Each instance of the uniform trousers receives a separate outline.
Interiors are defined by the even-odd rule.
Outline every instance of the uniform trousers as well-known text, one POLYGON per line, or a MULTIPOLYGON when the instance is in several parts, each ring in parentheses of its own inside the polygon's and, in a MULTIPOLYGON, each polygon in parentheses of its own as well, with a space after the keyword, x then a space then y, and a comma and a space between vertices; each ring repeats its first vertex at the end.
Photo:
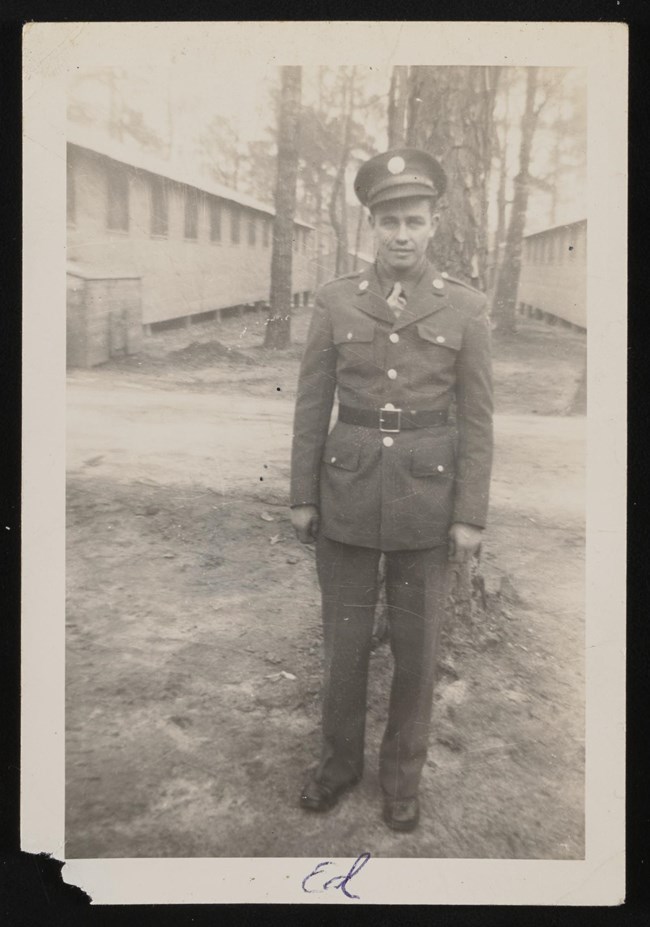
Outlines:
MULTIPOLYGON (((386 552, 386 595, 391 647, 394 665, 387 720, 379 757, 379 773, 382 790, 391 798, 402 799, 415 797, 426 758, 440 638, 445 612, 448 563, 446 546, 426 550, 386 552)), ((343 544, 325 537, 320 533, 316 548, 317 569, 321 589, 325 660, 322 711, 323 747, 316 779, 333 788, 357 781, 363 773, 368 669, 377 596, 380 550, 343 544)))

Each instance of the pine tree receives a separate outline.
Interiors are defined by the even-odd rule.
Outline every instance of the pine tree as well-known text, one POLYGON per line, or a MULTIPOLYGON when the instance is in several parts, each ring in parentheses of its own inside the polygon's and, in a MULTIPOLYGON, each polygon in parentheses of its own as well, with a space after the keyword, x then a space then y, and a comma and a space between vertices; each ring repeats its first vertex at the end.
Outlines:
POLYGON ((270 315, 267 322, 264 346, 275 349, 286 348, 290 342, 293 243, 296 202, 296 187, 298 167, 298 143, 301 103, 302 69, 298 66, 283 66, 282 71, 278 139, 277 178, 275 197, 275 216, 271 265, 270 315))

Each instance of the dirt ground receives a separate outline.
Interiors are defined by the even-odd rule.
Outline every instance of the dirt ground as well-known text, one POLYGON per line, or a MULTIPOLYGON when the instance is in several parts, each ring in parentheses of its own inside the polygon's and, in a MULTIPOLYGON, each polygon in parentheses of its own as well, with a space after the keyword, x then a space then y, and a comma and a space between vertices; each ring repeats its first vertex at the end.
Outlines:
POLYGON ((71 371, 68 380, 67 729, 66 857, 355 857, 366 850, 375 856, 574 859, 583 857, 584 687, 584 415, 567 415, 585 359, 583 335, 526 321, 517 337, 494 341, 497 443, 490 524, 482 556, 491 609, 481 626, 458 621, 447 628, 431 736, 431 749, 422 784, 422 824, 414 834, 396 835, 381 822, 376 758, 386 713, 392 659, 385 644, 376 648, 371 670, 366 774, 362 783, 327 816, 308 815, 296 805, 304 774, 317 758, 321 645, 313 552, 293 539, 287 511, 288 456, 296 375, 307 312, 294 321, 294 347, 275 355, 260 348, 264 321, 255 314, 150 335, 142 355, 88 371, 71 371))

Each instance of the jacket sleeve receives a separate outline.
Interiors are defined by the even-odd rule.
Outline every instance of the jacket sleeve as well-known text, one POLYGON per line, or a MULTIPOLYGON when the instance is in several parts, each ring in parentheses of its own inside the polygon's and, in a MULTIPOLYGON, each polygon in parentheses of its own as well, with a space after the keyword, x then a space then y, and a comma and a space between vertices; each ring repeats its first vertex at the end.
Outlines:
POLYGON ((290 504, 294 506, 304 504, 319 505, 320 497, 319 490, 320 466, 324 447, 327 436, 336 387, 336 348, 333 341, 330 315, 324 299, 320 293, 315 304, 300 369, 294 420, 292 450, 290 504))
POLYGON ((459 436, 455 499, 453 517, 454 522, 484 527, 487 519, 489 492, 493 452, 493 427, 492 423, 493 401, 489 326, 487 314, 487 303, 484 298, 479 311, 472 314, 466 324, 458 360, 456 392, 459 436))

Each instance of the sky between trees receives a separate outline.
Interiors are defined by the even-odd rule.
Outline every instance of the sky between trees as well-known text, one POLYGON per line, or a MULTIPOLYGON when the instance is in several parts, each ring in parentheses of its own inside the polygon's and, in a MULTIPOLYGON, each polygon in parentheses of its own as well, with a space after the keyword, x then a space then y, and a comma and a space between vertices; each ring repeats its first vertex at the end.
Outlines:
MULTIPOLYGON (((276 115, 280 68, 263 60, 237 74, 215 60, 209 71, 197 72, 188 61, 171 61, 168 68, 97 68, 77 73, 70 83, 68 118, 101 134, 118 135, 126 148, 144 148, 195 173, 199 186, 201 177, 209 176, 272 203, 274 184, 276 115)), ((583 70, 539 68, 539 87, 548 97, 537 128, 532 152, 531 173, 536 181, 531 190, 525 231, 530 232, 586 216, 586 76, 583 70)), ((298 185, 298 213, 313 223, 316 209, 320 210, 322 224, 327 225, 327 189, 322 202, 314 204, 313 185, 329 186, 335 173, 335 148, 342 115, 341 81, 351 69, 303 67, 302 103, 306 115, 298 185), (332 158, 319 166, 318 179, 314 173, 314 136, 332 158)), ((353 117, 356 133, 345 175, 351 244, 355 238, 358 210, 351 185, 360 161, 387 147, 387 113, 391 68, 355 67, 353 117)), ((495 122, 506 163, 506 201, 511 201, 525 94, 525 68, 502 68, 494 114, 495 122)), ((493 161, 490 170, 488 228, 492 234, 498 225, 495 205, 500 165, 493 161)), ((365 233, 360 245, 369 246, 365 233)))

